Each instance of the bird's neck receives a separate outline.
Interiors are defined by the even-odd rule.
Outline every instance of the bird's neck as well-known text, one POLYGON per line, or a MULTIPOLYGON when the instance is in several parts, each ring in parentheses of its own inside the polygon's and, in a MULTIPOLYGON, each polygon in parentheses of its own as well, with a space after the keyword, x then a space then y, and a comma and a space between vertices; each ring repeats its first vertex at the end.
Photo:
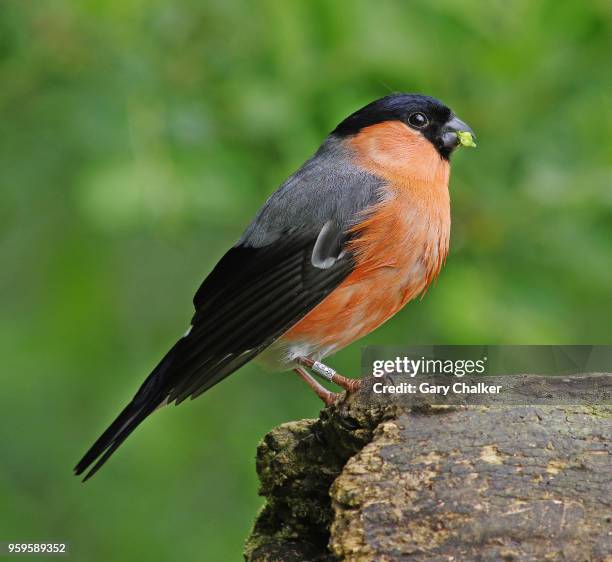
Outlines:
POLYGON ((450 170, 449 161, 442 158, 431 142, 418 132, 398 121, 388 121, 365 128, 348 142, 358 163, 362 168, 396 186, 421 184, 424 188, 441 189, 447 190, 450 170))

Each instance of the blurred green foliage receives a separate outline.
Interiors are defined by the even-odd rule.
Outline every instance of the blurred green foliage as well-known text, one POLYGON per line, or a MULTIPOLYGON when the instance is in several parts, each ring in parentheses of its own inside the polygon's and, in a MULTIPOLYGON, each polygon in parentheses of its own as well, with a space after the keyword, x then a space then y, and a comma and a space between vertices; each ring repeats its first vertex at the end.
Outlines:
POLYGON ((449 104, 478 133, 478 150, 457 153, 452 176, 453 232, 450 257, 436 287, 368 338, 337 355, 330 363, 349 374, 359 371, 359 346, 366 343, 610 343, 612 298, 612 117, 610 68, 612 7, 609 1, 381 1, 248 1, 4 0, 0 5, 0 102, 1 402, 0 537, 4 540, 68 540, 75 560, 95 561, 240 560, 243 541, 259 505, 253 459, 258 439, 276 423, 316 415, 319 405, 297 377, 248 366, 196 402, 158 412, 140 428, 98 476, 85 486, 71 476, 70 468, 127 401, 150 369, 189 322, 193 292, 271 191, 308 156, 342 117, 392 89, 432 94, 449 104))

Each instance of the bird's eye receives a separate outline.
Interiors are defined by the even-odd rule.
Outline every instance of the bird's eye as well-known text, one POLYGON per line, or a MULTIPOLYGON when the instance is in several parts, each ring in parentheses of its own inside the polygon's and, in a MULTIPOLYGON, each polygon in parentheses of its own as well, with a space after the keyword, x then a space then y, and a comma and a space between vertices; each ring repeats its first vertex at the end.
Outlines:
POLYGON ((419 112, 411 113, 408 119, 408 123, 412 126, 416 128, 422 128, 428 125, 429 121, 427 117, 424 113, 419 112))

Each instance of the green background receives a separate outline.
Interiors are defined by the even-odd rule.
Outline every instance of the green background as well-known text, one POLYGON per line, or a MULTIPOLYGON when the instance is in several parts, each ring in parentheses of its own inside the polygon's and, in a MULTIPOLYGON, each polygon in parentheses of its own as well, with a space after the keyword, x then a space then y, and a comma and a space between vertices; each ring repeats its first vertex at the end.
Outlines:
POLYGON ((1 397, 0 540, 67 540, 77 561, 241 560, 242 544, 260 504, 253 459, 258 440, 275 424, 317 414, 320 405, 297 377, 247 366, 197 401, 156 413, 134 434, 98 476, 84 486, 71 475, 71 467, 128 400, 163 353, 186 328, 192 312, 191 297, 205 275, 237 237, 268 194, 309 155, 342 117, 389 91, 417 91, 440 97, 477 131, 479 147, 456 154, 451 181, 453 228, 450 256, 436 286, 375 333, 332 358, 330 364, 349 374, 358 373, 361 344, 502 343, 610 343, 612 298, 611 5, 609 1, 428 2, 282 1, 3 0, 0 6, 0 371, 1 397))

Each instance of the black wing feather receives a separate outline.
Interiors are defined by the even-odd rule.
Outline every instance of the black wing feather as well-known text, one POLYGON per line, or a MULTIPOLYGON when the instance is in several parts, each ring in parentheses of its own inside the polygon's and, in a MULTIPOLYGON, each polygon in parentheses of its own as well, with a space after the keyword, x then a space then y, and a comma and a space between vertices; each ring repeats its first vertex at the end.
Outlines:
MULTIPOLYGON (((75 471, 79 475, 95 462, 84 479, 90 478, 107 460, 140 423, 162 403, 174 401, 178 404, 190 396, 194 398, 210 388, 259 354, 318 304, 349 275, 355 263, 350 253, 339 254, 330 268, 320 268, 313 265, 313 250, 321 232, 321 228, 300 228, 281 233, 265 247, 254 247, 242 244, 234 247, 223 257, 198 290, 194 298, 195 312, 190 333, 177 342, 145 381, 132 401, 90 449, 76 466, 75 471)), ((337 242, 321 245, 339 251, 345 238, 341 232, 331 230, 328 235, 338 237, 337 242)))
POLYGON ((353 258, 347 253, 327 270, 312 266, 312 254, 318 231, 302 229, 283 234, 276 242, 262 248, 238 246, 228 252, 200 288, 194 299, 197 309, 193 319, 193 327, 188 339, 189 344, 177 366, 182 375, 169 393, 169 400, 181 401, 191 395, 198 395, 232 372, 228 367, 237 363, 241 365, 259 354, 327 296, 353 269, 353 258))

